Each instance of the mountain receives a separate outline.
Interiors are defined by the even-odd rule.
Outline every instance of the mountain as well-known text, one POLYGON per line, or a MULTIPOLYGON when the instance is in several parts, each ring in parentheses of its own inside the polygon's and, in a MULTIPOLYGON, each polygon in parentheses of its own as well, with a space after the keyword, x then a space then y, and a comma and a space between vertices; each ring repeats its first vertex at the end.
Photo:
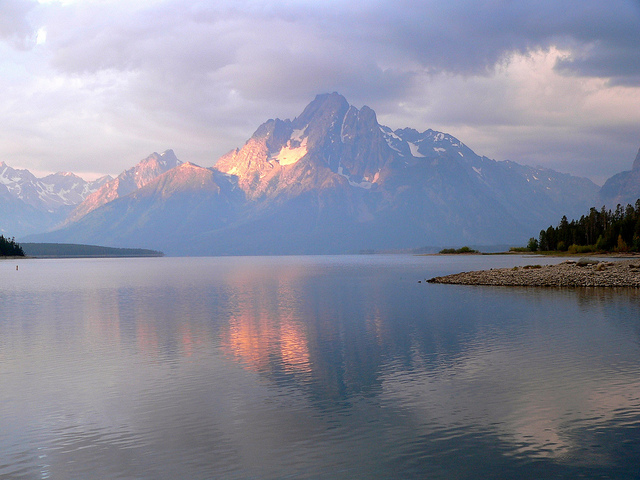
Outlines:
POLYGON ((73 173, 61 172, 38 178, 27 170, 12 168, 4 162, 0 162, 0 233, 15 236, 19 236, 48 229, 52 227, 64 219, 74 207, 112 178, 103 177, 89 183, 73 173))
POLYGON ((628 204, 635 205, 636 200, 640 199, 640 148, 632 166, 632 170, 619 173, 608 179, 603 186, 600 192, 600 197, 601 203, 614 210, 617 204, 626 205, 628 204))
MULTIPOLYGON (((455 137, 431 130, 420 132, 408 128, 394 131, 378 124, 375 112, 366 106, 359 110, 348 104, 344 97, 334 94, 318 96, 295 120, 269 120, 259 128, 245 146, 222 157, 213 168, 238 178, 238 185, 255 204, 253 223, 245 221, 239 233, 248 250, 263 253, 357 251, 361 249, 398 249, 430 244, 439 244, 524 242, 564 214, 579 215, 594 202, 599 188, 590 181, 545 169, 526 167, 513 162, 498 162, 477 155, 455 137), (251 241, 255 236, 266 241, 251 241)), ((226 236, 210 231, 209 244, 230 249, 226 236)))
POLYGON ((115 179, 111 179, 103 184, 99 189, 88 196, 82 201, 66 219, 65 224, 73 223, 95 209, 116 199, 127 195, 144 186, 157 177, 182 163, 175 155, 174 150, 168 150, 160 154, 155 152, 131 168, 118 175, 115 179))
POLYGON ((358 109, 335 93, 318 95, 295 120, 270 119, 259 127, 245 145, 221 157, 211 169, 188 164, 177 165, 140 187, 127 182, 128 189, 117 190, 125 180, 111 181, 79 206, 64 228, 39 237, 38 241, 97 243, 119 247, 146 247, 172 254, 212 255, 241 254, 342 253, 364 250, 402 249, 433 245, 522 243, 563 216, 580 216, 597 200, 598 187, 589 180, 557 172, 479 156, 453 136, 431 130, 421 132, 408 128, 394 130, 379 124, 374 111, 366 106, 358 109))
POLYGON ((30 237, 36 241, 46 240, 57 243, 79 243, 111 246, 146 245, 157 245, 161 251, 180 255, 189 249, 190 237, 197 231, 223 228, 235 215, 237 206, 243 203, 244 197, 240 191, 234 188, 227 177, 221 173, 186 162, 180 164, 155 178, 129 194, 115 199, 95 209, 83 217, 59 230, 30 237))

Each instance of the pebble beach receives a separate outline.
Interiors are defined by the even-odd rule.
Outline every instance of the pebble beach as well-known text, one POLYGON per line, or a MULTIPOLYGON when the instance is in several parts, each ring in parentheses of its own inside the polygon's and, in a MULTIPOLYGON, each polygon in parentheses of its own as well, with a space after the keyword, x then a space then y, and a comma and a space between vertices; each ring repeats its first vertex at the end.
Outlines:
POLYGON ((513 286, 548 287, 640 287, 640 259, 608 261, 600 261, 589 258, 584 258, 577 261, 568 260, 556 265, 530 265, 518 267, 465 272, 428 279, 429 283, 468 285, 513 286))

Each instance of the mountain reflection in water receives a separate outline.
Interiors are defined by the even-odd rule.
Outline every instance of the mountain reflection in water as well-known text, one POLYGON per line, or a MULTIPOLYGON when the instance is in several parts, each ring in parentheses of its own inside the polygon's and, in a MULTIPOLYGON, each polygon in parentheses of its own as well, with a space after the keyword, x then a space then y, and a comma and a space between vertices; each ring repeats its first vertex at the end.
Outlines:
POLYGON ((10 276, 4 263, 0 288, 0 478, 279 478, 287 476, 306 478, 575 478, 634 478, 640 454, 640 292, 633 290, 502 288, 435 285, 417 282, 432 276, 485 266, 500 267, 528 262, 524 257, 454 258, 399 256, 181 258, 23 261, 19 273, 10 276))

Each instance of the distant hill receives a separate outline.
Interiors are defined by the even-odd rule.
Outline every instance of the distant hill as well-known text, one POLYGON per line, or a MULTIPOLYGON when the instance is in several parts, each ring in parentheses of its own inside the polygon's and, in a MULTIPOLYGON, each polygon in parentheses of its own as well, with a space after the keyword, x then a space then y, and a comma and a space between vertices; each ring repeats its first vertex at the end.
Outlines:
POLYGON ((162 252, 146 249, 124 248, 116 248, 92 245, 48 243, 22 243, 21 246, 23 248, 25 255, 32 257, 49 257, 53 258, 74 257, 154 257, 163 256, 162 252))

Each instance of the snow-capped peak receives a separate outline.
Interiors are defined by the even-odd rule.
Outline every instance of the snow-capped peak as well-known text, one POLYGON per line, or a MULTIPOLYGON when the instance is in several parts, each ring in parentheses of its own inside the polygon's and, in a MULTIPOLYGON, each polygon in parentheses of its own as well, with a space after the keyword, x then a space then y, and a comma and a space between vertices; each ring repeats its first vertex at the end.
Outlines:
POLYGON ((0 166, 0 184, 4 185, 11 196, 39 210, 53 212, 65 206, 72 206, 80 203, 91 193, 99 188, 103 182, 87 182, 72 172, 59 172, 38 178, 26 169, 14 169, 1 161, 0 166))

